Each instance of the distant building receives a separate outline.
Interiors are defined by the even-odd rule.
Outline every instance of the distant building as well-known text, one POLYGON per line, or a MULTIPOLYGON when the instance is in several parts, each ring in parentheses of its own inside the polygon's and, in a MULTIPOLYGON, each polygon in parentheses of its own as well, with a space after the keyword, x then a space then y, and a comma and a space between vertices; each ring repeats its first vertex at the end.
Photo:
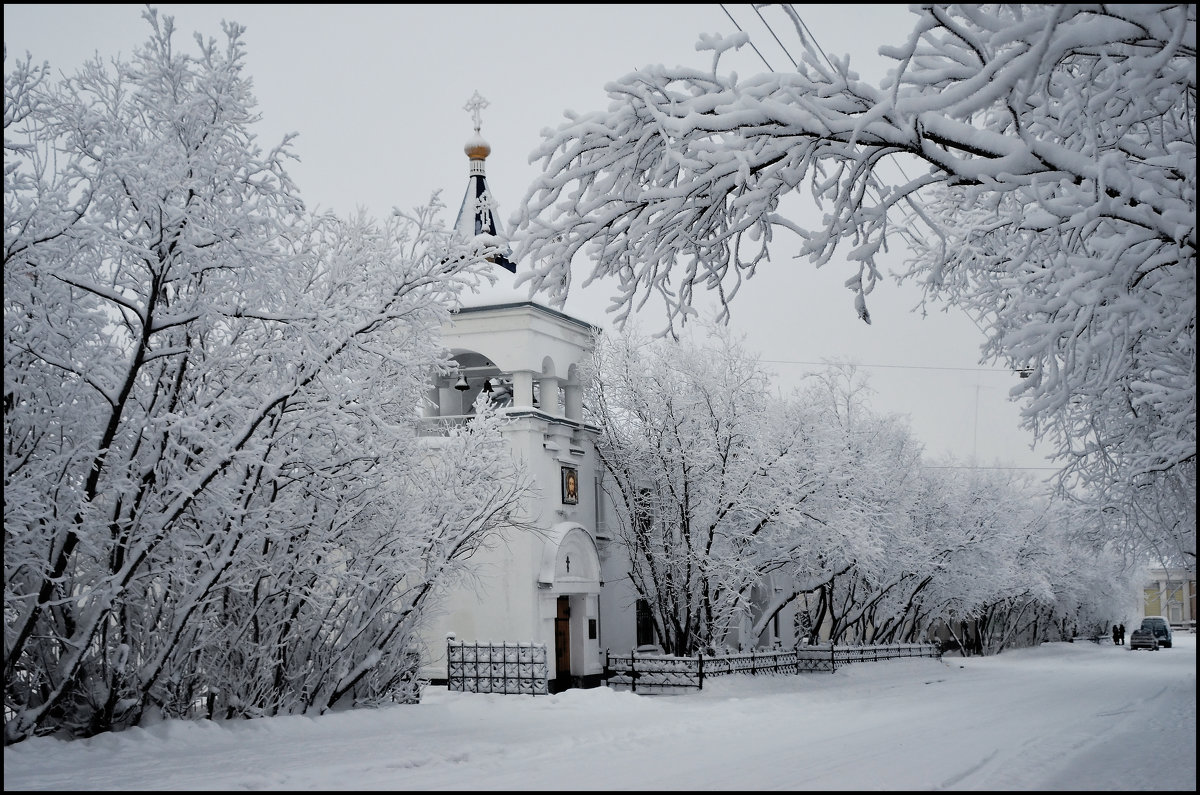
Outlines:
POLYGON ((1148 570, 1143 592, 1142 616, 1155 615, 1165 617, 1173 627, 1186 627, 1195 628, 1196 610, 1196 577, 1194 572, 1179 568, 1157 568, 1148 570))

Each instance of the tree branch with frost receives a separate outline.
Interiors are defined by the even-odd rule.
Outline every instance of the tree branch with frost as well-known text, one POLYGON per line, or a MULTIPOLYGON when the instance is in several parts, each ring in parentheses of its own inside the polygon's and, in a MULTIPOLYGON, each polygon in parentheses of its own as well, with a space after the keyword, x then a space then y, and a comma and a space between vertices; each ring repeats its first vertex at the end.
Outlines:
POLYGON ((869 323, 868 297, 881 278, 876 257, 898 242, 910 248, 905 278, 922 284, 928 300, 955 304, 980 324, 987 336, 980 360, 1002 362, 1030 376, 1015 388, 1027 427, 1059 449, 1063 490, 1085 488, 1097 502, 1136 498, 1128 483, 1194 460, 1196 236, 1195 117, 1195 5, 1116 7, 1069 6, 923 6, 906 43, 879 49, 899 64, 878 90, 857 79, 845 62, 826 67, 810 51, 796 72, 741 77, 719 73, 720 55, 746 39, 705 37, 700 47, 714 51, 711 71, 650 66, 609 83, 609 110, 569 116, 531 155, 543 168, 512 220, 518 255, 531 264, 522 281, 557 303, 566 298, 575 267, 587 267, 584 285, 611 280, 615 293, 610 311, 620 325, 652 296, 662 297, 665 334, 674 335, 690 319, 696 290, 714 291, 727 320, 740 285, 785 244, 773 232, 786 229, 799 239, 794 252, 821 268, 844 250, 855 313, 869 323), (784 216, 779 203, 790 194, 807 195, 819 221, 784 216), (923 173, 913 178, 891 176, 914 165, 923 173))

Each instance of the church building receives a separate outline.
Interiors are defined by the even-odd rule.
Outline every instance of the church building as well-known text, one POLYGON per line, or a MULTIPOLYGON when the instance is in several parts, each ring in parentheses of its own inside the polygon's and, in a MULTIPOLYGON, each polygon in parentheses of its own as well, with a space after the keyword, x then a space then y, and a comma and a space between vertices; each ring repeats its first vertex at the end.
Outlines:
MULTIPOLYGON (((471 559, 478 580, 452 592, 423 635, 426 654, 421 675, 436 684, 448 680, 448 635, 457 643, 483 645, 545 644, 548 692, 600 683, 604 661, 600 638, 601 563, 596 541, 600 521, 599 474, 594 442, 599 430, 584 420, 580 365, 591 351, 598 327, 522 297, 513 287, 517 265, 501 255, 495 257, 501 281, 478 301, 463 302, 443 331, 443 341, 458 370, 438 379, 431 387, 421 431, 432 445, 446 426, 468 421, 480 391, 489 392, 507 421, 503 433, 514 455, 525 463, 537 486, 537 495, 526 507, 520 522, 535 529, 515 532, 503 543, 477 551, 471 559)), ((475 132, 464 147, 469 165, 467 189, 455 229, 465 237, 502 234, 484 171, 490 148, 480 134, 480 109, 487 104, 476 94, 466 107, 474 116, 475 132)))

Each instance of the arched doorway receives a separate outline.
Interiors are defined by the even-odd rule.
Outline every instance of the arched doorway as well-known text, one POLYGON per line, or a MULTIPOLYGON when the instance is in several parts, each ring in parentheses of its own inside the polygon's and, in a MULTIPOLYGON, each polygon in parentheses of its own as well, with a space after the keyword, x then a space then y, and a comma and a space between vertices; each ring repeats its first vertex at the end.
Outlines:
POLYGON ((549 674, 552 692, 557 692, 572 687, 587 686, 598 683, 602 670, 599 652, 599 559, 592 536, 580 524, 567 522, 552 528, 545 542, 538 586, 544 595, 544 608, 553 621, 553 667, 549 674))

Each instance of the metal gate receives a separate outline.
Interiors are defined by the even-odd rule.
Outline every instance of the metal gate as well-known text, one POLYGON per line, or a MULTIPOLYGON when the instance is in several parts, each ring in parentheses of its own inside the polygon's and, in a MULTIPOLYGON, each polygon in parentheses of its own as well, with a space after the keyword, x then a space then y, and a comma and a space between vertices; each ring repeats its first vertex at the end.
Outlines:
POLYGON ((447 641, 447 690, 461 692, 542 695, 548 694, 548 674, 547 649, 545 644, 521 643, 474 643, 447 641))

